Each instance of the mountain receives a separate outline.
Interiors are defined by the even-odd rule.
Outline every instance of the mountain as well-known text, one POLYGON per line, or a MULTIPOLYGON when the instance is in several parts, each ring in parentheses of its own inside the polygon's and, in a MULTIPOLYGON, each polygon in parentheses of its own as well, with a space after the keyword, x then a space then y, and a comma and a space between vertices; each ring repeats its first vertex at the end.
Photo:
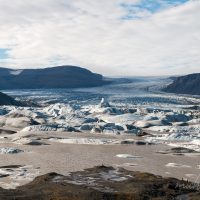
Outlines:
POLYGON ((39 69, 27 69, 19 70, 4 68, 0 68, 0 89, 39 89, 44 88, 42 89, 59 88, 70 88, 89 87, 100 86, 107 83, 107 82, 103 80, 103 76, 99 74, 95 74, 88 70, 80 67, 72 66, 60 66, 56 67, 39 69))
POLYGON ((13 98, 7 95, 0 92, 0 106, 5 105, 10 105, 19 106, 23 106, 23 103, 17 101, 13 98))
POLYGON ((167 86, 164 90, 166 92, 182 94, 200 95, 200 73, 194 73, 196 74, 192 74, 184 76, 176 77, 178 78, 174 79, 173 83, 167 86))

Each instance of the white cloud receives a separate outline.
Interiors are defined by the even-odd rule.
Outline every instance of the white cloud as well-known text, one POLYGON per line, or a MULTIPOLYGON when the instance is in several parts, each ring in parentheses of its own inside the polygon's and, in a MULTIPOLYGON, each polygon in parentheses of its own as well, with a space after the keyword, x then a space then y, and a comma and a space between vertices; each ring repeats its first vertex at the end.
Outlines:
POLYGON ((122 20, 122 17, 126 15, 126 10, 119 5, 123 2, 135 4, 140 0, 76 0, 72 1, 68 0, 17 0, 13 1, 9 0, 0 0, 0 48, 8 48, 9 59, 0 60, 0 65, 9 67, 20 68, 31 68, 58 65, 69 64, 84 66, 94 71, 108 75, 141 75, 180 74, 196 72, 200 72, 200 24, 197 19, 200 19, 200 0, 195 0, 175 7, 169 8, 154 14, 140 12, 142 19, 126 20, 122 20))

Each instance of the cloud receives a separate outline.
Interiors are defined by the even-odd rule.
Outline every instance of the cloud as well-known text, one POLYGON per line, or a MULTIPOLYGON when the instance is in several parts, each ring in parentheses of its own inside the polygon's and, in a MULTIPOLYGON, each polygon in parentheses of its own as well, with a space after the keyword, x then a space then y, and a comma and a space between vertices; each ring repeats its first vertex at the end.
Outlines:
POLYGON ((80 0, 71 1, 69 0, 16 0, 11 2, 11 0, 0 0, 0 48, 7 49, 7 58, 0 59, 0 65, 3 66, 17 68, 31 68, 44 67, 67 64, 83 66, 97 72, 107 75, 151 75, 182 74, 195 72, 199 72, 200 60, 200 25, 197 19, 200 19, 200 0, 192 0, 186 3, 181 0, 172 1, 175 3, 170 5, 170 1, 158 0, 156 6, 156 10, 152 9, 156 5, 147 5, 144 0, 80 0), (132 11, 125 9, 122 5, 131 5, 135 9, 130 18, 128 17, 132 11))

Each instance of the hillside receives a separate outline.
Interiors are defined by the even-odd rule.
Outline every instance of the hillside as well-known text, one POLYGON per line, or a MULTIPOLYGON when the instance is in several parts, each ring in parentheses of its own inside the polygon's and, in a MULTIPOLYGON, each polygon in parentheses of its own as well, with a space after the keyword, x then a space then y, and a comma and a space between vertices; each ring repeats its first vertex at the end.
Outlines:
POLYGON ((173 83, 167 86, 164 90, 166 92, 182 94, 200 95, 200 73, 195 73, 197 74, 192 74, 184 76, 178 77, 175 79, 174 79, 173 83))
POLYGON ((42 89, 57 88, 69 88, 90 87, 99 86, 107 83, 103 79, 102 75, 96 74, 86 69, 74 66, 59 66, 57 67, 48 68, 40 69, 31 69, 17 70, 4 68, 0 68, 0 89, 37 89, 44 88, 42 89))
POLYGON ((17 101, 13 98, 7 95, 0 92, 0 106, 5 105, 12 105, 19 106, 23 106, 23 104, 17 101))

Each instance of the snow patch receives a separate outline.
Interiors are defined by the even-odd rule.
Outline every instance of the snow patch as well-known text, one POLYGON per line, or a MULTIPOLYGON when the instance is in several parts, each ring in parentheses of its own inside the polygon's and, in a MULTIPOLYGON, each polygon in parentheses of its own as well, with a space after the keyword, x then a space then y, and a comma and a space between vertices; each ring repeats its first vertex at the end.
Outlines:
POLYGON ((117 154, 116 157, 123 158, 134 159, 143 158, 141 156, 137 156, 129 154, 117 154))
POLYGON ((92 138, 72 138, 64 139, 54 138, 50 138, 52 139, 48 139, 53 142, 57 142, 69 144, 83 144, 96 145, 100 145, 115 144, 120 142, 116 140, 106 139, 100 138, 102 139, 92 138))
POLYGON ((191 168, 191 166, 187 165, 180 164, 174 163, 169 163, 165 165, 166 167, 179 168, 191 168))

